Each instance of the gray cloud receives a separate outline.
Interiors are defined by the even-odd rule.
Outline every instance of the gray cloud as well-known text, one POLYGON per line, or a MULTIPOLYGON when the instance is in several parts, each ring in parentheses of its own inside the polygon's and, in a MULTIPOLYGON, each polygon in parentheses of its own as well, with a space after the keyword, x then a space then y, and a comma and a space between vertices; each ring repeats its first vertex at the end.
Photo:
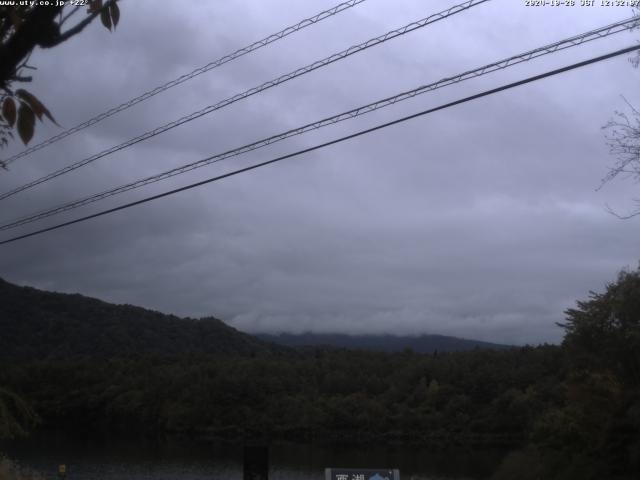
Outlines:
MULTIPOLYGON (((621 93, 637 103, 638 72, 621 58, 441 112, 327 149, 142 206, 0 248, 0 274, 7 280, 65 292, 74 292, 189 316, 215 315, 247 331, 318 331, 396 333, 439 333, 514 343, 559 342, 564 309, 614 278, 617 271, 638 261, 638 221, 621 222, 605 212, 605 202, 624 210, 638 191, 635 183, 620 181, 595 191, 610 161, 601 128, 615 109, 623 108, 621 93)), ((623 18, 629 10, 600 8, 530 9, 517 2, 495 1, 248 99, 3 202, 5 220, 185 163, 468 69, 623 18)), ((66 128, 141 92, 331 5, 332 1, 278 2, 170 3, 137 2, 135 7, 122 4, 122 23, 113 35, 97 25, 57 49, 34 54, 33 61, 39 68, 32 88, 66 128)), ((16 163, 0 179, 3 191, 329 54, 454 3, 369 1, 355 9, 200 77, 16 163)), ((282 154, 523 77, 631 44, 638 35, 624 34, 416 98, 383 111, 298 138, 88 207, 80 212, 92 212, 282 154)), ((36 142, 59 131, 55 126, 41 125, 36 142)))

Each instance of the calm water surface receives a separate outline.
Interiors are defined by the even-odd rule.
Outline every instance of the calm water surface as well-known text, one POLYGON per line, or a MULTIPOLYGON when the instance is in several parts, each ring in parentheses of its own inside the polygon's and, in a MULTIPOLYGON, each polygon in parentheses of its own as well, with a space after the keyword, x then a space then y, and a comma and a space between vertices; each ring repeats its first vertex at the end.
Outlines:
MULTIPOLYGON (((160 442, 136 441, 91 441, 48 436, 0 445, 0 450, 23 465, 39 470, 49 479, 54 479, 58 464, 67 463, 67 480, 204 480, 219 479, 242 480, 242 445, 195 443, 191 441, 172 440, 160 442)), ((498 466, 506 452, 493 450, 474 451, 464 450, 437 452, 411 447, 383 447, 360 446, 339 447, 280 443, 270 446, 270 480, 324 480, 324 467, 339 467, 400 468, 402 480, 459 480, 487 478, 498 466)))

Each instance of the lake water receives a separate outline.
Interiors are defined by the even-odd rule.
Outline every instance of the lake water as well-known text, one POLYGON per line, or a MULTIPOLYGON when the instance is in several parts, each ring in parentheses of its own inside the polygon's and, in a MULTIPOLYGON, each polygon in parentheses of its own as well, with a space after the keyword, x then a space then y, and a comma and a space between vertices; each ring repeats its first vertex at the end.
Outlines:
MULTIPOLYGON (((195 443, 190 441, 174 440, 151 443, 147 441, 94 441, 48 436, 1 444, 0 450, 21 464, 39 470, 49 479, 56 479, 57 465, 64 462, 67 466, 67 480, 208 480, 215 479, 242 480, 243 445, 195 443)), ((384 447, 361 446, 339 447, 280 443, 269 446, 270 480, 324 480, 324 467, 375 468, 399 468, 402 480, 446 480, 485 479, 496 469, 504 455, 504 451, 486 450, 478 451, 460 450, 440 452, 412 447, 384 447)))

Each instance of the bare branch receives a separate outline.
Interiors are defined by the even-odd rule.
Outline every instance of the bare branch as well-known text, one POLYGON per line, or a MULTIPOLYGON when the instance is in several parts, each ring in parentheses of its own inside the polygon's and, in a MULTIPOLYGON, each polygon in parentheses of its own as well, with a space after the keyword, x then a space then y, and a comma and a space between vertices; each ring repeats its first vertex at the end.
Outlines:
POLYGON ((22 68, 26 68, 35 69, 35 67, 27 67, 27 64, 30 59, 33 52, 29 52, 23 60, 16 68, 16 72, 19 72, 22 68))
POLYGON ((624 101, 630 110, 630 116, 626 113, 618 111, 614 111, 614 117, 607 122, 603 129, 607 131, 605 135, 606 142, 612 155, 617 158, 615 164, 611 167, 609 172, 602 180, 600 185, 597 190, 599 190, 606 184, 622 173, 631 173, 638 180, 640 180, 640 112, 626 98, 622 97, 624 101))
MULTIPOLYGON (((618 213, 614 210, 610 206, 609 204, 605 204, 606 211, 610 214, 621 220, 627 220, 633 218, 637 216, 640 216, 640 208, 637 209, 628 214, 624 215, 622 215, 618 213)), ((636 199, 635 202, 640 205, 640 201, 636 199)))
POLYGON ((621 97, 626 104, 630 109, 636 116, 640 116, 640 112, 630 103, 624 95, 621 95, 621 97))

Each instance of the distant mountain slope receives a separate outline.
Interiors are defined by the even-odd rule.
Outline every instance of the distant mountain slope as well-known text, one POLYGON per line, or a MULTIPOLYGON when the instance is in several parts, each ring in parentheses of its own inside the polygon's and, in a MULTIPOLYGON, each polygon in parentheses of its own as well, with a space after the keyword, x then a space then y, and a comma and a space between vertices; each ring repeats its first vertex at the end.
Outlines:
POLYGON ((0 360, 62 359, 84 357, 109 357, 136 354, 171 355, 189 353, 224 354, 247 354, 279 350, 280 348, 233 329, 216 318, 185 319, 129 305, 115 305, 77 294, 72 295, 42 291, 34 288, 17 286, 0 279, 0 360))
POLYGON ((437 335, 405 336, 381 335, 358 335, 354 336, 341 334, 321 334, 305 333, 303 334, 283 334, 277 335, 259 334, 255 336, 263 340, 290 347, 311 346, 325 346, 341 348, 394 352, 402 351, 409 348, 418 353, 449 352, 471 350, 476 348, 489 349, 501 349, 510 348, 510 346, 448 336, 437 335))

